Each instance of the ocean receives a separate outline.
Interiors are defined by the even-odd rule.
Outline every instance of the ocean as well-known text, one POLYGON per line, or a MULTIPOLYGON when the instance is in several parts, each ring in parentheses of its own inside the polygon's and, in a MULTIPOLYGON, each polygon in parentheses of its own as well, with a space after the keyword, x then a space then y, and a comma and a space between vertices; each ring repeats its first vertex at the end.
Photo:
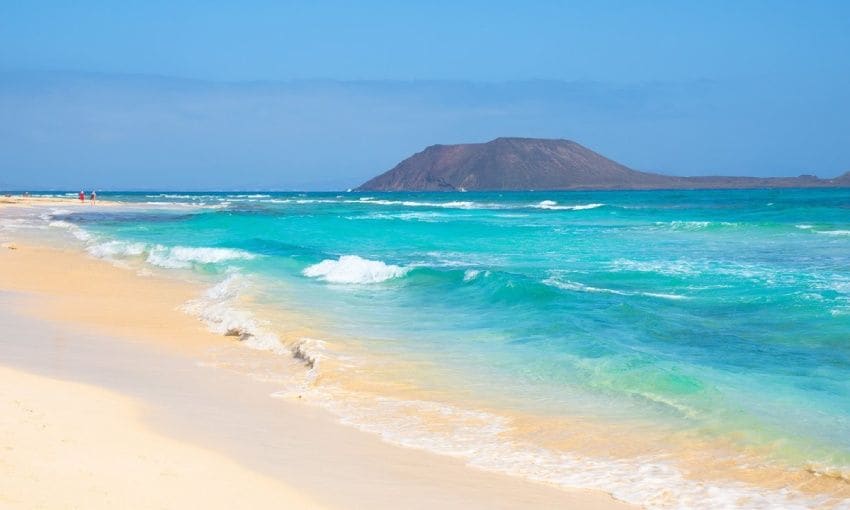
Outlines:
POLYGON ((569 487, 601 489, 620 499, 654 508, 850 508, 850 189, 461 193, 171 193, 101 193, 98 198, 123 202, 123 206, 58 209, 29 219, 10 219, 0 229, 20 229, 26 223, 114 263, 202 283, 208 290, 184 308, 238 347, 215 354, 213 363, 280 380, 279 398, 297 398, 329 409, 341 420, 398 444, 456 456, 477 467, 569 487), (283 365, 261 363, 251 349, 292 361, 283 365))

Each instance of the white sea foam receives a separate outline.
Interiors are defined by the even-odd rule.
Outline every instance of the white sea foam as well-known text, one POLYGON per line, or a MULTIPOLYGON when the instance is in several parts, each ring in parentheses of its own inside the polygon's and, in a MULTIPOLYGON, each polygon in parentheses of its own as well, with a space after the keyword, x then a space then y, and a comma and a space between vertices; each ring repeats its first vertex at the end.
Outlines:
POLYGON ((161 194, 145 195, 146 198, 160 198, 183 199, 190 199, 195 200, 208 199, 219 198, 218 196, 212 195, 191 195, 183 194, 163 193, 159 193, 161 194))
POLYGON ((365 284, 382 282, 394 278, 400 277, 407 273, 410 269, 378 261, 365 259, 355 255, 343 255, 338 260, 327 259, 317 264, 308 267, 302 272, 306 277, 317 278, 332 283, 355 284, 365 284))
POLYGON ((209 330, 218 334, 236 337, 248 347, 276 352, 282 354, 288 351, 276 335, 268 330, 267 324, 256 319, 254 315, 238 306, 240 296, 249 286, 248 280, 238 273, 234 272, 217 284, 209 289, 200 298, 187 302, 183 308, 186 312, 197 317, 206 324, 209 330))
MULTIPOLYGON (((671 461, 651 456, 618 459, 602 457, 590 457, 576 453, 548 450, 532 444, 507 440, 505 434, 512 426, 510 420, 498 414, 462 408, 440 402, 382 397, 365 399, 323 386, 309 387, 304 394, 309 401, 326 408, 338 416, 341 422, 378 436, 390 443, 463 459, 469 466, 572 489, 578 488, 604 491, 623 501, 652 509, 690 508, 695 509, 739 508, 750 509, 773 508, 799 509, 815 507, 825 502, 823 497, 809 497, 792 489, 768 490, 738 482, 709 481, 689 479, 671 461), (437 416, 448 425, 444 428, 436 428, 429 417, 437 416)), ((291 392, 284 391, 271 395, 275 397, 293 397, 291 392)))
POLYGON ((828 230, 826 231, 817 231, 818 234, 822 234, 834 236, 850 236, 850 230, 828 230))
POLYGON ((197 247, 189 247, 183 246, 167 247, 159 244, 154 245, 138 242, 112 240, 96 244, 91 244, 86 248, 89 253, 99 258, 116 259, 141 256, 147 254, 146 261, 155 266, 171 269, 189 268, 196 264, 217 264, 237 260, 249 260, 255 258, 254 254, 241 250, 225 248, 197 247))
POLYGON ((621 258, 615 260, 610 263, 610 269, 613 271, 625 271, 648 272, 674 276, 687 276, 699 274, 701 272, 691 263, 683 260, 669 261, 639 261, 621 258))
POLYGON ((600 203, 581 204, 573 205, 560 205, 556 202, 551 200, 544 200, 530 207, 539 209, 556 210, 575 210, 573 211, 592 209, 604 206, 606 204, 600 203))
POLYGON ((480 272, 481 271, 473 269, 469 269, 464 272, 463 281, 469 281, 473 280, 479 276, 480 272))
POLYGON ((446 208, 453 209, 479 209, 502 208, 496 204, 486 204, 467 201, 431 202, 388 200, 380 199, 373 199, 365 200, 361 199, 359 200, 345 200, 344 203, 354 203, 375 205, 390 206, 421 207, 446 208))
POLYGON ((163 208, 197 209, 224 209, 229 207, 230 202, 226 200, 223 200, 216 203, 209 203, 205 201, 179 202, 181 201, 147 201, 143 204, 150 206, 159 206, 163 208))
POLYGON ((625 296, 642 296, 672 300, 683 300, 690 298, 683 295, 666 293, 639 291, 628 291, 596 287, 587 285, 577 282, 552 277, 542 280, 544 284, 564 290, 592 293, 604 293, 625 296))
POLYGON ((560 205, 553 201, 545 200, 539 203, 530 205, 524 204, 496 203, 468 201, 449 201, 445 202, 431 201, 378 199, 373 197, 361 197, 355 200, 351 199, 272 199, 268 202, 278 203, 313 204, 319 203, 338 204, 352 204, 382 206, 398 206, 416 208, 436 208, 470 210, 502 210, 534 208, 539 209, 566 210, 581 210, 592 209, 605 206, 601 203, 578 204, 572 205, 560 205))
POLYGON ((13 231, 28 229, 34 229, 39 230, 47 228, 44 225, 35 223, 31 219, 23 218, 0 218, 0 230, 13 231))
POLYGON ((799 229, 803 229, 805 230, 814 228, 814 226, 809 224, 798 224, 794 226, 799 229))
POLYGON ((391 220, 416 221, 434 223, 444 222, 452 216, 442 212, 414 211, 416 212, 390 213, 375 212, 364 215, 354 216, 346 216, 346 219, 355 220, 391 220))
POLYGON ((251 279, 233 270, 226 278, 206 291, 202 296, 186 303, 183 307, 183 311, 197 317, 214 333, 238 339, 242 345, 253 349, 273 352, 277 354, 290 356, 308 367, 307 378, 301 382, 313 383, 318 375, 321 361, 327 357, 327 344, 322 340, 302 336, 290 344, 286 344, 273 330, 270 323, 257 317, 254 313, 246 309, 243 298, 250 292, 253 286, 251 279))
POLYGON ((656 222, 654 224, 656 228, 660 227, 672 230, 693 231, 703 230, 709 227, 713 226, 734 227, 739 225, 738 223, 730 222, 691 221, 675 220, 676 221, 664 222, 656 222))
POLYGON ((708 221, 673 221, 668 223, 662 222, 656 222, 656 225, 663 226, 668 226, 675 230, 700 230, 706 228, 712 223, 708 221))
POLYGON ((542 281, 544 284, 564 290, 595 293, 607 293, 621 295, 631 295, 632 293, 611 289, 589 286, 581 283, 568 280, 564 280, 553 278, 548 278, 542 281))
POLYGON ((154 265, 165 268, 188 268, 195 264, 214 264, 236 260, 250 260, 256 258, 254 254, 241 250, 226 248, 194 247, 176 246, 171 248, 160 245, 155 245, 150 249, 147 261, 154 265))
POLYGON ((145 253, 147 246, 145 243, 135 242, 130 242, 113 240, 102 243, 91 245, 86 249, 89 253, 99 258, 111 258, 118 257, 139 256, 145 253))
POLYGON ((65 221, 59 220, 49 222, 49 227, 62 228, 67 229, 73 236, 82 241, 89 241, 93 238, 90 233, 78 226, 72 223, 65 221))
POLYGON ((650 292, 639 292, 635 294, 651 297, 654 297, 663 299, 676 300, 682 300, 689 299, 689 297, 684 295, 664 293, 650 292))

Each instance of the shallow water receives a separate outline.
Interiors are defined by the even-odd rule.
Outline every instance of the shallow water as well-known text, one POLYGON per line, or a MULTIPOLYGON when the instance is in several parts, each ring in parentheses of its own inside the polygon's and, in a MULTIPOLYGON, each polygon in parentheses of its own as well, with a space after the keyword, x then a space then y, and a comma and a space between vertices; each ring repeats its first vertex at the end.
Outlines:
MULTIPOLYGON (((415 194, 411 193, 131 193, 101 197, 132 203, 132 207, 57 210, 36 220, 51 230, 68 231, 94 256, 209 279, 211 291, 186 307, 217 331, 242 339, 249 346, 300 357, 306 364, 299 392, 336 410, 343 420, 402 444, 463 456, 473 464, 554 483, 605 489, 623 499, 656 507, 781 506, 831 506, 847 504, 850 449, 850 190, 754 190, 734 191, 555 192, 415 194)), ((22 228, 21 220, 7 220, 4 229, 22 228)))

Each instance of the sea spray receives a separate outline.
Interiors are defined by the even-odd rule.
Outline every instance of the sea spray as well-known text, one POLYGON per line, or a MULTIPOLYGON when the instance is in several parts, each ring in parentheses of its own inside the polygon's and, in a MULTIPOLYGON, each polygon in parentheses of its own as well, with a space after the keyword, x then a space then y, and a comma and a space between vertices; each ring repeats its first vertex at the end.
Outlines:
POLYGON ((379 283, 391 279, 400 277, 407 273, 409 269, 375 260, 365 259, 356 255, 344 255, 335 260, 327 259, 304 269, 303 274, 308 277, 321 279, 330 283, 345 284, 362 284, 379 283))
POLYGON ((154 265, 166 268, 185 268, 190 267, 194 264, 218 264, 238 260, 254 260, 255 255, 243 250, 225 248, 195 247, 180 246, 168 247, 160 245, 155 245, 149 250, 148 262, 154 265))

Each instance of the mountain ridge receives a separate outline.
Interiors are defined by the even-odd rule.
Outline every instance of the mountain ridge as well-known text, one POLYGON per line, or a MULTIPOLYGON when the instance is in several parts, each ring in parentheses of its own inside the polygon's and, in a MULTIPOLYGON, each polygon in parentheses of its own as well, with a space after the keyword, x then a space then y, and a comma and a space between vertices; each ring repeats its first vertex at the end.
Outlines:
POLYGON ((402 161, 394 167, 362 184, 357 191, 443 191, 578 190, 702 189, 729 189, 801 187, 850 187, 850 171, 832 179, 823 179, 810 175, 794 177, 676 176, 634 170, 589 149, 571 140, 510 137, 500 137, 484 143, 432 145, 402 161))

